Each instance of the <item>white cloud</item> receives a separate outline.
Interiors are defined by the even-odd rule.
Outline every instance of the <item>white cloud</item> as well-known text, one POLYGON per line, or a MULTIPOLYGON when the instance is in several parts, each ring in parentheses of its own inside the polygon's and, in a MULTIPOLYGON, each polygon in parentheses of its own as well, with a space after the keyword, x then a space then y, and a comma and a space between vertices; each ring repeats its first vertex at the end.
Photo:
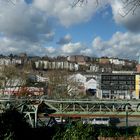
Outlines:
POLYGON ((122 0, 110 0, 110 3, 112 7, 113 16, 115 21, 116 21, 116 23, 120 24, 127 28, 129 31, 134 32, 140 32, 140 13, 139 15, 140 11, 140 8, 139 7, 134 11, 134 15, 133 13, 133 10, 130 10, 132 6, 132 5, 125 6, 127 5, 123 3, 122 0), (130 11, 128 15, 127 12, 129 11, 130 11))
POLYGON ((87 48, 82 50, 81 49, 80 54, 87 56, 94 56, 93 53, 93 52, 92 48, 87 48))
POLYGON ((125 33, 118 32, 114 34, 110 40, 106 41, 101 40, 101 38, 97 37, 93 40, 92 44, 93 50, 93 52, 99 56, 104 56, 115 57, 126 58, 130 58, 137 59, 137 57, 140 53, 139 46, 140 48, 140 34, 134 34, 129 32, 125 33))
POLYGON ((85 47, 82 43, 78 42, 76 43, 70 43, 66 44, 61 47, 61 52, 63 55, 67 55, 68 53, 68 55, 75 54, 79 54, 82 49, 85 49, 85 47))
POLYGON ((43 56, 48 54, 48 50, 45 48, 41 46, 39 45, 41 44, 29 42, 24 40, 20 40, 20 42, 17 41, 12 39, 13 38, 1 37, 0 40, 0 47, 1 53, 6 54, 4 55, 8 55, 10 53, 17 54, 23 52, 25 52, 30 55, 38 55, 43 56))
POLYGON ((56 53, 56 49, 53 47, 47 47, 46 49, 48 52, 48 54, 52 54, 56 53))
POLYGON ((39 9, 46 12, 47 15, 52 16, 58 19, 59 19, 60 23, 63 25, 67 27, 74 24, 78 24, 79 23, 88 21, 97 11, 97 10, 106 5, 107 1, 106 3, 107 0, 103 1, 102 0, 98 6, 97 5, 96 0, 89 0, 88 3, 82 6, 77 6, 73 8, 72 7, 70 4, 72 4, 73 1, 69 0, 50 0, 34 0, 33 5, 39 9))
POLYGON ((42 34, 38 35, 39 39, 39 41, 40 43, 44 43, 53 41, 55 34, 55 32, 53 31, 51 31, 45 34, 42 34))
MULTIPOLYGON (((135 32, 139 32, 140 30, 140 23, 139 25, 140 19, 140 8, 137 8, 134 15, 132 10, 127 16, 122 16, 125 15, 131 8, 131 6, 125 6, 125 4, 121 1, 123 0, 103 0, 105 1, 99 0, 98 6, 96 0, 87 0, 89 1, 85 4, 81 6, 77 6, 73 8, 72 7, 70 4, 72 4, 74 0, 51 0, 34 0, 32 5, 40 10, 45 12, 47 16, 50 16, 55 18, 59 20, 61 24, 67 27, 71 25, 80 23, 85 22, 91 19, 94 15, 108 4, 110 4, 112 8, 113 17, 116 22, 116 23, 120 24, 124 26, 129 30, 135 32)), ((103 17, 107 15, 108 14, 107 11, 103 13, 103 17)))
MULTIPOLYGON (((134 15, 131 13, 124 17, 121 16, 121 14, 126 12, 127 8, 124 9, 121 0, 109 0, 99 1, 100 3, 97 7, 96 0, 89 0, 88 3, 82 6, 79 6, 72 8, 70 4, 74 1, 68 0, 34 0, 33 3, 28 4, 23 0, 15 0, 16 4, 7 4, 4 0, 0 2, 0 47, 1 53, 5 54, 14 53, 26 52, 32 55, 49 55, 53 56, 58 55, 69 55, 78 54, 89 55, 108 56, 132 58, 136 58, 140 53, 139 49, 140 43, 140 33, 139 35, 140 29, 140 9, 137 9, 134 15), (58 19, 61 24, 67 27, 76 24, 85 22, 91 19, 97 11, 98 11, 108 3, 109 1, 112 8, 113 16, 115 22, 122 25, 127 28, 130 32, 123 33, 119 32, 115 33, 108 41, 102 41, 101 37, 97 37, 93 40, 92 44, 92 48, 88 48, 83 44, 80 41, 75 43, 71 43, 72 38, 70 34, 66 34, 64 37, 60 38, 57 43, 63 46, 58 48, 50 47, 46 47, 46 41, 52 41, 54 37, 55 33, 52 29, 50 25, 48 20, 53 18, 58 19), (134 34, 132 32, 137 33, 137 34, 134 34)), ((107 11, 103 16, 108 15, 107 11)))
POLYGON ((15 5, 4 3, 4 2, 0 4, 0 32, 1 32, 6 36, 14 38, 12 39, 21 40, 26 40, 36 42, 40 40, 39 36, 40 34, 45 36, 47 34, 51 32, 51 28, 48 23, 47 17, 40 11, 29 5, 24 2, 24 0, 19 0, 15 5))
POLYGON ((55 34, 55 33, 52 29, 48 21, 48 17, 42 12, 31 5, 27 4, 24 0, 15 0, 13 5, 11 2, 10 2, 4 1, 0 1, 0 47, 1 53, 6 54, 12 53, 16 54, 22 52, 26 52, 31 55, 39 55, 41 56, 46 55, 50 52, 44 46, 48 41, 52 41, 55 34))
POLYGON ((69 44, 67 43, 71 42, 72 38, 70 34, 65 35, 64 37, 60 38, 58 42, 56 43, 60 45, 69 44))
POLYGON ((91 49, 85 46, 85 45, 80 42, 73 43, 69 43, 62 46, 60 47, 62 48, 55 48, 51 46, 47 47, 44 47, 38 43, 28 42, 24 40, 20 41, 21 42, 16 41, 11 38, 3 37, 0 38, 0 50, 2 50, 3 54, 9 54, 9 52, 12 53, 17 54, 21 52, 26 52, 30 55, 38 55, 43 56, 47 55, 50 56, 65 55, 69 55, 80 54, 90 56, 95 56, 95 55, 99 57, 104 56, 112 57, 127 58, 137 59, 138 55, 140 55, 140 48, 139 50, 140 44, 140 34, 134 34, 129 32, 125 33, 117 32, 109 40, 105 41, 104 41, 99 37, 97 37, 93 40, 91 49))

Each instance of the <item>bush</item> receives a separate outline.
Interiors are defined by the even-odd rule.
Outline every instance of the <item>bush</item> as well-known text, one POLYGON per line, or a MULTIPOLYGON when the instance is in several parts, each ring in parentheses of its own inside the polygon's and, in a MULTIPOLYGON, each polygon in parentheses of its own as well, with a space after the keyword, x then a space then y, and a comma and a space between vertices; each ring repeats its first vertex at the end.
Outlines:
POLYGON ((82 122, 78 121, 79 122, 75 122, 74 124, 67 125, 64 130, 60 129, 58 130, 56 134, 53 138, 53 140, 70 140, 68 139, 73 140, 92 140, 96 139, 95 136, 94 132, 94 128, 93 125, 87 124, 83 124, 82 122))

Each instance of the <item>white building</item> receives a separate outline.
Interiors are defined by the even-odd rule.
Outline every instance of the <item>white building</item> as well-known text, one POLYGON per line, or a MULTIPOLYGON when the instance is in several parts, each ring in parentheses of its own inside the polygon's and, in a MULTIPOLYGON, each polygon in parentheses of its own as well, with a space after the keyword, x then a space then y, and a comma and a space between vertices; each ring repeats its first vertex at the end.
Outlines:
POLYGON ((78 74, 74 74, 68 77, 68 85, 69 83, 68 90, 68 94, 71 96, 75 96, 80 94, 78 93, 82 93, 85 94, 85 90, 86 92, 84 85, 84 84, 86 81, 86 77, 79 73, 78 74))
POLYGON ((37 60, 39 61, 35 61, 35 67, 38 69, 42 68, 45 69, 65 69, 70 70, 73 71, 71 70, 77 71, 79 69, 79 65, 75 63, 66 61, 51 61, 41 60, 37 60))
POLYGON ((95 89, 96 91, 97 81, 96 80, 92 78, 93 79, 91 79, 88 81, 84 83, 85 87, 86 90, 91 89, 95 89))
POLYGON ((20 58, 15 58, 11 59, 7 57, 8 58, 0 58, 0 65, 8 65, 13 64, 13 65, 17 64, 21 64, 22 63, 20 58))
POLYGON ((120 65, 125 65, 125 61, 123 60, 121 60, 117 58, 110 58, 109 60, 111 64, 120 65))

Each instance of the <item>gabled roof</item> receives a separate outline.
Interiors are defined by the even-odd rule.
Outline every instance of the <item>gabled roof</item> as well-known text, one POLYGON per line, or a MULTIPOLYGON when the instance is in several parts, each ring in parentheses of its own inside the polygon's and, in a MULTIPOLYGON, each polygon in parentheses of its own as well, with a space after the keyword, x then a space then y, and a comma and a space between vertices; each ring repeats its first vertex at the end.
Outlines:
POLYGON ((85 83, 85 88, 88 89, 96 89, 97 81, 96 80, 92 78, 93 79, 91 79, 85 83))
POLYGON ((69 80, 75 80, 73 81, 78 82, 85 83, 86 81, 86 77, 79 73, 77 74, 75 74, 69 77, 69 80))

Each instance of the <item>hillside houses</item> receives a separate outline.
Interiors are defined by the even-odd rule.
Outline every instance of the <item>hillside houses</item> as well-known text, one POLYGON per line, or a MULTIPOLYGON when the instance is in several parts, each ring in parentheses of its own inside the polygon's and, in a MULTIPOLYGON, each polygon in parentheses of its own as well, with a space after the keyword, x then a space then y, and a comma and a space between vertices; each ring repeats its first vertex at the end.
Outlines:
POLYGON ((99 58, 86 56, 81 55, 65 56, 50 57, 46 56, 42 57, 35 56, 29 57, 27 55, 23 53, 21 53, 21 54, 13 56, 13 55, 6 56, 0 55, 0 66, 5 65, 13 65, 17 66, 19 65, 24 66, 22 65, 30 64, 32 65, 32 69, 37 70, 64 70, 86 72, 92 72, 96 73, 109 72, 116 70, 136 70, 136 68, 137 62, 135 61, 123 59, 115 58, 103 57, 99 58))
POLYGON ((22 60, 21 59, 17 57, 13 58, 2 56, 4 57, 0 57, 0 65, 12 65, 21 64, 22 62, 22 60))
POLYGON ((35 68, 37 69, 41 69, 45 70, 52 69, 54 70, 61 69, 59 70, 64 69, 72 71, 77 71, 78 69, 78 64, 67 61, 57 61, 59 60, 55 61, 57 60, 52 61, 44 60, 38 60, 36 61, 35 62, 35 68))

